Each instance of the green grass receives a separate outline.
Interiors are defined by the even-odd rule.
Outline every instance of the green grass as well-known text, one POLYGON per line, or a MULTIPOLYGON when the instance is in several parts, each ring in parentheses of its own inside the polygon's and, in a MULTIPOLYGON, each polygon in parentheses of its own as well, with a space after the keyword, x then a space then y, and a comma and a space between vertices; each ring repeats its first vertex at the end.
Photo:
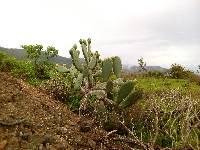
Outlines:
POLYGON ((170 79, 156 78, 152 78, 144 77, 142 78, 137 78, 138 83, 140 87, 145 91, 143 92, 151 93, 155 92, 168 90, 173 89, 179 89, 179 90, 187 93, 188 92, 200 92, 200 86, 195 83, 191 82, 187 80, 181 79, 170 79))

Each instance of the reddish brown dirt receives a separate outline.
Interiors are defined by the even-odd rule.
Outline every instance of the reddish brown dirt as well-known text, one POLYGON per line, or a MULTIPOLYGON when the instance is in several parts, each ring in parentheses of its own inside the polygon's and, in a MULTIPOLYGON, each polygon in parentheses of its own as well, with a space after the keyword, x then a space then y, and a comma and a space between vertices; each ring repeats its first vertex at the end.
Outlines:
POLYGON ((5 73, 0 73, 0 150, 4 149, 7 150, 16 150, 20 149, 39 150, 48 149, 52 150, 79 149, 124 149, 118 144, 113 142, 106 138, 107 133, 103 130, 95 126, 93 122, 89 120, 82 118, 80 120, 79 116, 71 112, 66 106, 60 102, 53 99, 46 94, 18 79, 16 79, 5 73), (85 126, 90 129, 86 131, 79 130, 85 126))

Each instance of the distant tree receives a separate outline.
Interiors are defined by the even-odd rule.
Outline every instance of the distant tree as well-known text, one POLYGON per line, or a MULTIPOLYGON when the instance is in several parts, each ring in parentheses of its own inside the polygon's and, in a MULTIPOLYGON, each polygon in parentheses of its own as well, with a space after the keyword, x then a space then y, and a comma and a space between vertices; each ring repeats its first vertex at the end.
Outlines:
POLYGON ((170 73, 169 71, 171 77, 173 78, 180 79, 187 79, 194 73, 189 70, 187 70, 182 66, 181 65, 174 63, 176 64, 172 64, 170 69, 170 73))
POLYGON ((143 58, 142 56, 139 60, 138 58, 138 64, 140 68, 140 70, 138 71, 142 72, 147 71, 146 66, 146 61, 145 63, 143 58))
POLYGON ((49 60, 49 59, 58 55, 58 51, 55 47, 49 46, 48 46, 46 51, 45 52, 47 60, 49 60))
MULTIPOLYGON (((58 55, 58 51, 55 47, 51 46, 49 46, 48 45, 47 50, 43 51, 43 46, 41 45, 35 44, 37 45, 22 45, 21 47, 26 50, 28 57, 28 58, 32 59, 35 65, 38 63, 40 57, 41 58, 43 54, 48 61, 49 59, 58 55)), ((44 61, 43 59, 42 61, 44 61)))
POLYGON ((28 58, 32 59, 38 78, 44 79, 49 78, 49 76, 48 72, 52 65, 48 60, 53 57, 57 56, 58 55, 58 51, 55 47, 49 46, 47 48, 44 52, 43 47, 42 45, 35 44, 37 45, 22 45, 21 47, 26 50, 28 57, 28 58))
POLYGON ((37 64, 38 60, 39 59, 41 55, 41 51, 43 50, 43 46, 41 45, 36 45, 38 44, 34 45, 22 45, 21 47, 26 50, 28 57, 28 58, 32 59, 35 65, 37 64))

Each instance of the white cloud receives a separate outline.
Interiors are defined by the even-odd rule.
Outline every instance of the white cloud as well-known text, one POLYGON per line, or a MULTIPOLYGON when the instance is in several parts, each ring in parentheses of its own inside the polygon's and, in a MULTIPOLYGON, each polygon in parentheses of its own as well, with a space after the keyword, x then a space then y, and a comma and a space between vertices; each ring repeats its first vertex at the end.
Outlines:
POLYGON ((199 55, 200 41, 200 1, 198 0, 112 0, 45 0, 0 0, 0 16, 1 20, 0 31, 0 45, 7 47, 20 47, 21 44, 33 44, 40 43, 46 46, 52 45, 60 49, 60 55, 69 56, 68 51, 74 43, 77 43, 80 38, 92 37, 93 41, 93 45, 94 50, 100 50, 103 57, 114 55, 120 55, 124 63, 136 64, 139 57, 143 56, 149 63, 149 65, 154 65, 169 66, 172 62, 176 62, 184 64, 199 64, 197 57, 199 55))

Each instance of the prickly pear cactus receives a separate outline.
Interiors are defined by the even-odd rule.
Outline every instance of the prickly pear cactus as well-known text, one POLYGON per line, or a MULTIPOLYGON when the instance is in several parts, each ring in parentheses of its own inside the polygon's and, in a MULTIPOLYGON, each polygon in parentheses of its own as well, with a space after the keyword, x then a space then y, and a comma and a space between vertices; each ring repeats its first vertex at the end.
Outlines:
POLYGON ((71 48, 70 53, 72 60, 73 64, 80 73, 82 73, 84 78, 86 78, 88 83, 90 87, 93 86, 94 82, 94 77, 93 77, 96 70, 97 69, 95 69, 99 60, 99 56, 98 52, 92 53, 90 43, 91 45, 91 39, 85 40, 82 39, 78 42, 80 42, 81 48, 84 58, 84 62, 82 64, 79 57, 81 51, 77 50, 77 45, 74 45, 72 49, 71 48))
POLYGON ((132 105, 137 102, 142 95, 141 91, 136 90, 134 81, 130 80, 123 83, 121 82, 124 82, 119 80, 116 82, 117 81, 113 82, 109 81, 108 80, 106 88, 107 92, 108 95, 113 94, 113 97, 111 98, 115 103, 119 109, 122 108, 126 108, 132 105))
POLYGON ((121 77, 122 67, 121 59, 117 56, 114 57, 105 59, 104 61, 103 59, 102 66, 102 77, 104 82, 107 82, 112 75, 114 75, 117 77, 115 78, 120 78, 121 77))
POLYGON ((110 58, 105 59, 100 61, 98 52, 93 53, 91 50, 91 39, 85 40, 81 39, 79 42, 81 46, 81 51, 84 57, 84 62, 81 61, 80 56, 80 52, 77 48, 77 45, 74 45, 72 49, 70 50, 70 54, 72 59, 73 65, 79 73, 74 80, 74 90, 80 90, 83 96, 80 103, 81 104, 79 110, 85 110, 89 102, 89 97, 92 95, 96 95, 97 101, 103 101, 104 104, 112 105, 114 109, 115 108, 121 110, 121 108, 126 108, 130 106, 138 100, 140 96, 135 89, 135 85, 134 85, 133 81, 126 81, 125 84, 121 78, 122 66, 121 59, 117 56, 110 58), (100 80, 96 81, 95 78, 100 78, 100 80))

